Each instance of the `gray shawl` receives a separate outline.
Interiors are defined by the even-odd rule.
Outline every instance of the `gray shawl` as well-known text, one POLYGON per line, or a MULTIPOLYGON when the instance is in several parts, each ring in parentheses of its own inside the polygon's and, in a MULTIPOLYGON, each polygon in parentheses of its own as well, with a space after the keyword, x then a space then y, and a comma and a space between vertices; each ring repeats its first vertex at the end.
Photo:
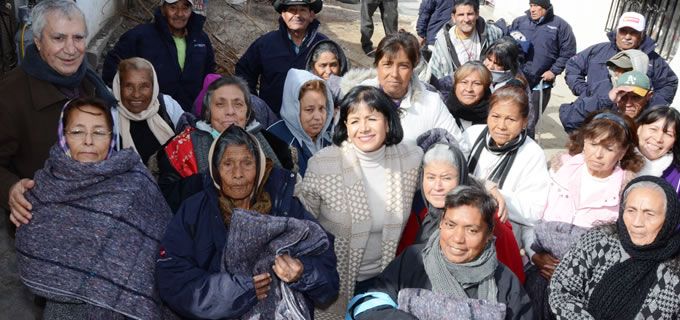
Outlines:
MULTIPOLYGON (((306 256, 320 255, 328 249, 329 243, 326 233, 319 225, 311 221, 292 218, 272 216, 239 209, 235 209, 233 213, 228 236, 224 250, 221 270, 225 272, 257 275, 266 272, 270 272, 276 255, 287 254, 295 258, 306 256)), ((271 290, 265 299, 259 302, 247 313, 240 319, 311 319, 311 307, 302 293, 292 290, 287 284, 280 280, 272 273, 271 290)))
POLYGON ((456 320, 467 320, 471 319, 480 320, 496 320, 505 318, 506 310, 506 306, 502 303, 476 299, 453 297, 445 294, 432 292, 426 289, 412 288, 406 288, 399 291, 398 298, 398 308, 415 316, 420 320, 439 320, 443 319, 456 320))
POLYGON ((134 319, 157 319, 161 317, 161 303, 154 283, 154 268, 160 240, 171 217, 171 213, 159 189, 135 152, 131 149, 114 152, 108 159, 95 163, 81 163, 66 156, 59 146, 55 144, 50 151, 50 156, 43 168, 35 173, 35 187, 26 193, 26 197, 33 206, 33 220, 16 231, 16 246, 21 277, 24 284, 34 293, 55 301, 83 303, 110 310, 134 319))
POLYGON ((531 247, 535 252, 548 252, 556 258, 561 260, 569 250, 573 244, 577 242, 580 238, 588 229, 567 223, 554 221, 541 221, 534 226, 535 240, 531 247))

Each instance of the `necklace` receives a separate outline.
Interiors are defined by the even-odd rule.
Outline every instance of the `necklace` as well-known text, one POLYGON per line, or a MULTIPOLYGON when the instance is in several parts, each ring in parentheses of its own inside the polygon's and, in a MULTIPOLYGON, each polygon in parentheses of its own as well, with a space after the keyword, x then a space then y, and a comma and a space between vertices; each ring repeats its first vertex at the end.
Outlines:
POLYGON ((456 27, 454 32, 456 36, 456 38, 461 45, 464 51, 467 56, 467 61, 477 60, 476 59, 476 53, 474 39, 474 34, 468 37, 465 37, 459 33, 459 31, 458 27, 456 27), (466 39, 469 43, 469 46, 466 46, 466 39))

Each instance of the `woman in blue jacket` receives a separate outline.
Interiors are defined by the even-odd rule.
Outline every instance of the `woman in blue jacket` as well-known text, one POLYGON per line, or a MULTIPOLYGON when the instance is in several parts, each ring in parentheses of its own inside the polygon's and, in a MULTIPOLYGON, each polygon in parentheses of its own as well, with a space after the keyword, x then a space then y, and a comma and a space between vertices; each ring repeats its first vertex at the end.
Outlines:
POLYGON ((337 296, 339 285, 332 235, 328 234, 330 246, 323 254, 316 256, 303 256, 296 258, 286 254, 277 257, 271 271, 255 275, 224 272, 221 266, 224 255, 229 254, 229 247, 224 251, 230 229, 232 212, 237 209, 251 210, 267 215, 315 221, 294 196, 295 176, 290 171, 273 167, 270 160, 266 159, 256 139, 242 128, 232 125, 217 138, 211 147, 210 172, 204 176, 204 190, 185 200, 170 224, 161 243, 160 255, 156 265, 156 281, 162 299, 172 310, 185 317, 212 319, 239 317, 250 310, 270 293, 270 284, 274 275, 294 290, 303 293, 308 302, 326 304, 337 296))

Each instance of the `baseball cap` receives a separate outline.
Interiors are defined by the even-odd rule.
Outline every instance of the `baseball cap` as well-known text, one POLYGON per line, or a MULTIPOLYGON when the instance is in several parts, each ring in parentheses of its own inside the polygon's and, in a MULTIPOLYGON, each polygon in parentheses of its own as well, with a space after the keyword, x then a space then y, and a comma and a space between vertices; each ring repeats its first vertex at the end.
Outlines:
MULTIPOLYGON (((177 2, 181 0, 161 0, 161 4, 165 3, 172 4, 173 4, 177 2)), ((192 6, 194 5, 194 1, 192 0, 187 0, 190 4, 192 6)))
POLYGON ((622 74, 617 80, 617 87, 622 86, 627 86, 631 87, 633 92, 640 96, 646 96, 651 88, 650 79, 643 73, 639 71, 630 71, 622 74))
POLYGON ((606 62, 607 66, 611 67, 615 66, 624 69, 633 69, 633 66, 630 58, 625 51, 620 51, 617 53, 611 58, 606 62))
POLYGON ((272 4, 277 12, 280 13, 284 10, 284 7, 289 6, 299 5, 308 6, 314 13, 318 13, 321 11, 323 4, 323 0, 274 0, 272 4))
POLYGON ((624 12, 621 16, 618 22, 617 30, 625 27, 629 27, 639 32, 644 32, 646 24, 646 20, 644 16, 639 13, 635 12, 624 12))

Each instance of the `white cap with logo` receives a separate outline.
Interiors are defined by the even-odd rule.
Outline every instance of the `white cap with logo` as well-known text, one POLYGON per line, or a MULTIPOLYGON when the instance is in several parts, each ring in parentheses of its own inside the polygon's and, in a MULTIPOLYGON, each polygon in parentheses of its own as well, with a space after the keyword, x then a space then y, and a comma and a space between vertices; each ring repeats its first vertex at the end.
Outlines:
POLYGON ((646 24, 646 20, 644 16, 639 13, 635 12, 624 12, 621 16, 618 22, 617 30, 625 27, 629 27, 639 32, 644 32, 646 24))

